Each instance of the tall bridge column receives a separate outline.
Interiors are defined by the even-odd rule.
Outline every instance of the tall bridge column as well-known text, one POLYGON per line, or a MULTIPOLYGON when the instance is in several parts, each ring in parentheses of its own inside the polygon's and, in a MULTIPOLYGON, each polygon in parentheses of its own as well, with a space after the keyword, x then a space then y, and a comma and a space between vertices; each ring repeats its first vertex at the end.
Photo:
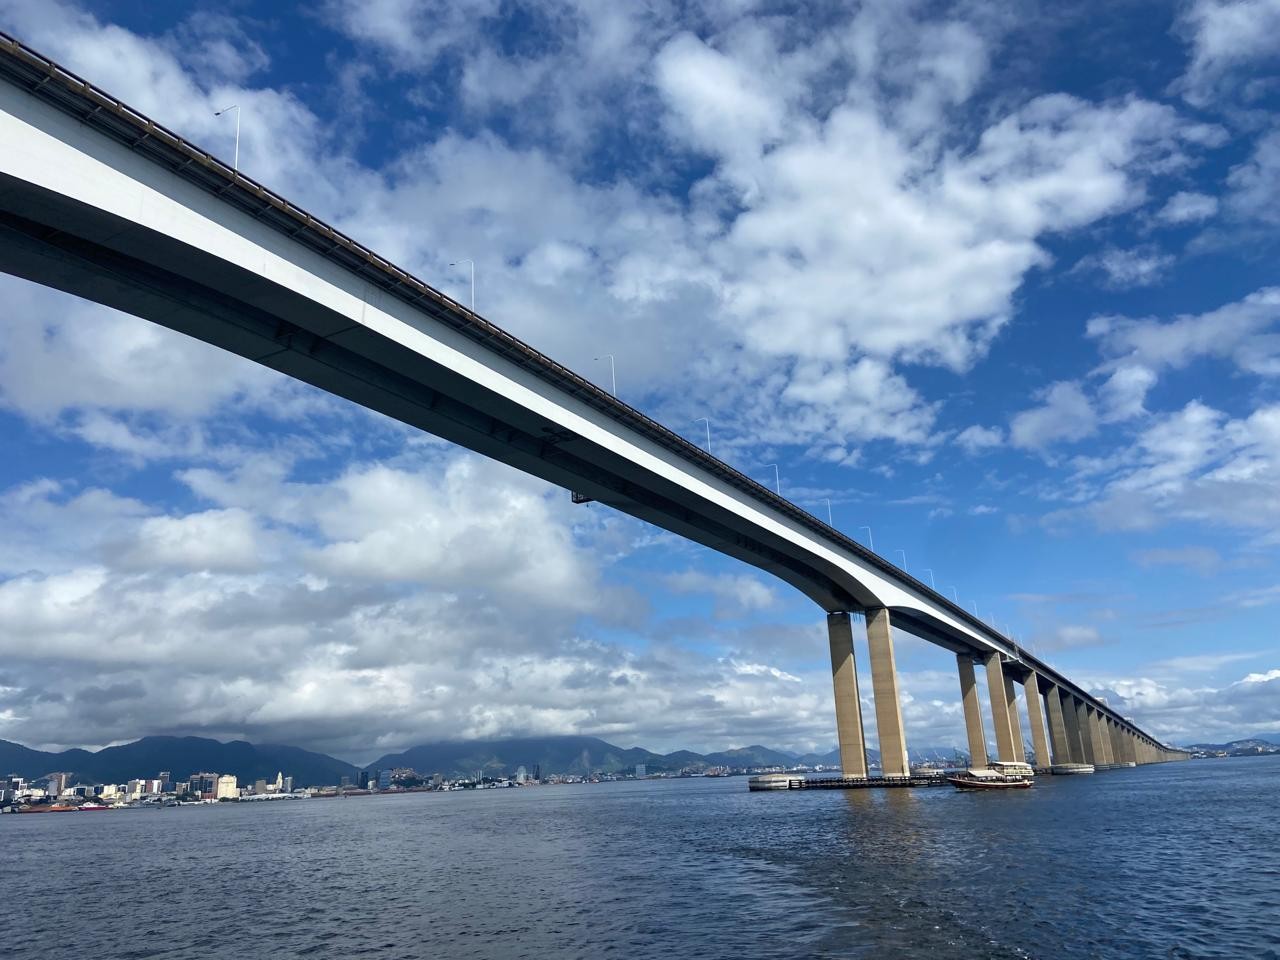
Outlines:
POLYGON ((1031 730, 1032 745, 1036 756, 1036 765, 1043 768, 1049 767, 1051 763, 1049 748, 1046 738, 1043 711, 1038 677, 1035 671, 1030 671, 1024 685, 1024 692, 1027 705, 1028 720, 1031 730))
POLYGON ((1049 733, 1053 751, 1052 758, 1053 763, 1072 763, 1072 753, 1062 706, 1061 692, 1056 684, 1050 684, 1046 697, 1049 719, 1049 733))
POLYGON ((1013 759, 1020 762, 1025 762, 1025 748, 1016 697, 1016 692, 1013 679, 1009 674, 1004 674, 1004 688, 1009 720, 1013 759))
POLYGON ((1128 762, 1137 763, 1134 736, 1127 728, 1121 730, 1121 739, 1122 757, 1128 762))
POLYGON ((1066 747, 1071 755, 1071 763, 1084 763, 1084 742, 1080 736, 1080 719, 1075 712, 1075 698, 1060 687, 1057 694, 1062 702, 1062 718, 1066 724, 1066 747))
POLYGON ((999 761, 1010 762, 1017 759, 1014 749, 1009 707, 1002 663, 999 653, 988 654, 985 662, 989 697, 995 732, 998 757, 999 761))
POLYGON ((902 718, 889 612, 885 607, 865 610, 872 677, 874 702, 881 759, 882 773, 886 776, 910 776, 910 770, 902 718))
POLYGON ((1106 734, 1105 726, 1106 722, 1105 716, 1095 708, 1091 708, 1093 719, 1093 724, 1095 753, 1103 764, 1110 765, 1114 762, 1111 755, 1109 740, 1106 734))
POLYGON ((983 728, 979 696, 976 685, 973 657, 972 653, 957 653, 957 661, 961 694, 970 758, 970 767, 985 768, 988 762, 987 750, 983 728))
POLYGON ((867 767, 863 727, 850 615, 846 612, 830 613, 827 618, 833 680, 837 731, 842 772, 845 777, 867 777, 867 767))
POLYGON ((1077 725, 1080 735, 1080 739, 1083 757, 1083 762, 1090 764, 1098 763, 1093 747, 1093 742, 1089 712, 1088 708, 1084 701, 1072 696, 1073 706, 1076 715, 1077 725))
POLYGON ((1114 763, 1122 763, 1123 759, 1120 752, 1119 746, 1119 742, 1117 734, 1118 728, 1115 722, 1110 717, 1106 717, 1104 724, 1104 733, 1108 747, 1114 763))

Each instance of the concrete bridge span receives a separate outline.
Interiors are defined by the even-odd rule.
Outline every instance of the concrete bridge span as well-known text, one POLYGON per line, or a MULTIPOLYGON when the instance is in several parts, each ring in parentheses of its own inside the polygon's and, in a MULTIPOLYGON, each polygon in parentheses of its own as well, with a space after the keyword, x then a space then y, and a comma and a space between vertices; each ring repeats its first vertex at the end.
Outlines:
POLYGON ((827 611, 839 740, 845 774, 863 777, 867 769, 850 613, 865 614, 874 706, 885 775, 906 775, 909 765, 900 707, 892 628, 906 630, 954 652, 975 764, 987 757, 974 665, 985 669, 1000 759, 1021 759, 1024 741, 1013 683, 1025 684, 1031 739, 1038 761, 1150 762, 1183 757, 985 623, 883 558, 264 187, 6 35, 0 38, 0 270, 142 317, 245 357, 752 564, 795 586, 827 611))

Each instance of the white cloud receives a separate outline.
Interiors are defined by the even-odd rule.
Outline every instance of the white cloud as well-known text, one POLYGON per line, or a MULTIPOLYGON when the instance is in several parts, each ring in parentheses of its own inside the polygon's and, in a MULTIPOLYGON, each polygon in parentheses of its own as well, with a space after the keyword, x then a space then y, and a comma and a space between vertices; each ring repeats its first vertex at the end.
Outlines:
POLYGON ((1261 375, 1280 375, 1280 343, 1273 332, 1280 321, 1280 287, 1267 287, 1254 292, 1243 299, 1200 314, 1184 314, 1166 322, 1154 318, 1094 317, 1087 325, 1087 335, 1098 340, 1109 367, 1137 366, 1156 371, 1182 368, 1199 357, 1227 358, 1243 371, 1261 375))
POLYGON ((1144 414, 1146 396, 1157 381, 1157 374, 1145 366, 1131 363, 1122 363, 1113 370, 1110 376, 1098 390, 1099 399, 1103 412, 1103 420, 1108 422, 1125 421, 1144 414))
POLYGON ((1229 192, 1226 203, 1231 212, 1243 220, 1256 220, 1269 225, 1280 224, 1280 130, 1274 130, 1258 140, 1250 157, 1244 162, 1232 168, 1227 177, 1229 192))
POLYGON ((955 438, 955 442, 971 455, 1002 446, 1005 441, 1004 431, 997 427, 986 427, 978 425, 973 425, 961 431, 955 438))
POLYGON ((1203 106, 1221 93, 1225 83, 1246 66, 1265 62, 1280 54, 1280 0, 1193 0, 1184 9, 1180 26, 1191 44, 1191 61, 1181 83, 1184 94, 1190 102, 1203 106))
POLYGON ((1106 286, 1113 289, 1123 289, 1153 285, 1163 279, 1174 262, 1174 257, 1151 246, 1129 249, 1109 248, 1082 258, 1075 269, 1102 272, 1106 286))
POLYGON ((775 607, 778 603, 778 597, 774 588, 752 575, 715 575, 693 570, 687 570, 668 574, 662 578, 663 585, 671 591, 682 594, 701 594, 713 596, 716 602, 716 616, 721 617, 737 617, 775 607))
POLYGON ((1042 450, 1057 443, 1078 441, 1095 433, 1097 426, 1097 413, 1077 382, 1059 381, 1040 392, 1041 406, 1021 412, 1013 418, 1010 428, 1010 440, 1016 446, 1033 450, 1042 450))
POLYGON ((1199 222, 1210 218, 1218 212, 1219 202, 1216 197, 1204 193, 1181 191, 1172 196, 1158 213, 1156 218, 1164 222, 1176 225, 1199 222))

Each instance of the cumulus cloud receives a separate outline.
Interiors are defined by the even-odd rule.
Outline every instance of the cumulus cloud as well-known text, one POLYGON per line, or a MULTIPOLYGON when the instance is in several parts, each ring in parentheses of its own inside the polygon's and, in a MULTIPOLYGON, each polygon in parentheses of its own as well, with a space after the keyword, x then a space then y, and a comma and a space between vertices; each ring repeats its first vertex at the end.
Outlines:
POLYGON ((1062 381, 1049 386, 1038 395, 1043 405, 1019 413, 1013 418, 1010 428, 1010 440, 1016 446, 1033 450, 1043 450, 1054 444, 1078 441, 1093 434, 1097 427, 1097 415, 1091 402, 1077 382, 1062 381))
POLYGON ((1275 0, 1195 0, 1184 7, 1180 28, 1190 45, 1191 60, 1181 83, 1184 95, 1192 103, 1203 106, 1221 94, 1229 81, 1238 79, 1244 68, 1265 63, 1280 55, 1280 3, 1275 0))
POLYGON ((1102 273, 1105 285, 1113 289, 1122 289, 1154 285, 1162 279, 1174 262, 1174 257, 1153 246, 1127 249, 1109 248, 1081 259, 1076 266, 1077 270, 1102 273))
POLYGON ((1180 191, 1172 196, 1157 214, 1157 219, 1165 223, 1177 225, 1199 222, 1210 218, 1218 212, 1219 200, 1212 195, 1188 191, 1180 191))
POLYGON ((1241 300, 1200 314, 1183 314, 1167 322, 1158 319, 1103 316, 1092 318, 1087 324, 1087 335, 1098 340, 1106 361, 1105 369, 1140 368, 1152 371, 1183 368, 1198 358, 1209 357, 1229 360, 1242 371, 1267 376, 1280 374, 1280 343, 1273 332, 1280 321, 1280 288, 1268 287, 1253 292, 1241 300))

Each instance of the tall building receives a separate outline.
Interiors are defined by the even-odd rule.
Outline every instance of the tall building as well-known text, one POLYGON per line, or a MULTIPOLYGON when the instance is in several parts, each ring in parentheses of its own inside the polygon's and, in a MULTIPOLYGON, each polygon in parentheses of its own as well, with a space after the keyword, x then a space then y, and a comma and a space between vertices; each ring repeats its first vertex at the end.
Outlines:
POLYGON ((64 772, 54 773, 48 775, 48 790, 49 794, 56 797, 60 795, 66 788, 68 784, 70 775, 64 772))
POLYGON ((190 792, 197 794, 204 799, 215 799, 219 777, 218 773, 194 773, 190 779, 190 792))
POLYGON ((293 793, 293 776, 291 775, 283 778, 282 791, 288 793, 293 793))
POLYGON ((379 789, 388 789, 391 785, 392 770, 386 769, 378 772, 377 781, 379 789))
POLYGON ((364 789, 369 788, 370 776, 367 771, 359 771, 357 782, 359 788, 364 789))
POLYGON ((233 775, 228 774, 217 777, 216 783, 214 799, 220 800, 225 799, 236 799, 239 795, 237 785, 237 778, 233 775))
POLYGON ((647 775, 647 765, 643 763, 637 763, 635 766, 635 772, 634 774, 636 779, 644 779, 647 775))

